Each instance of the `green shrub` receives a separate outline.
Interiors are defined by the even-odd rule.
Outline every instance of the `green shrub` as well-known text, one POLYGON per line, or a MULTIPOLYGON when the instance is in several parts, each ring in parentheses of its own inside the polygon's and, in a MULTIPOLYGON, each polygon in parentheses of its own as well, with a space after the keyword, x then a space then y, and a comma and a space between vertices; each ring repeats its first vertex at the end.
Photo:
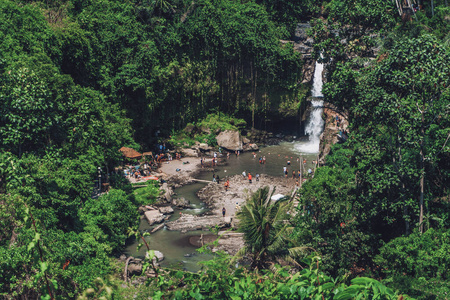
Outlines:
POLYGON ((383 273, 390 276, 403 275, 410 276, 414 278, 418 278, 422 277, 426 279, 434 278, 448 280, 450 273, 450 230, 436 230, 432 228, 422 234, 417 232, 405 237, 399 237, 390 241, 390 242, 380 248, 380 253, 375 259, 376 263, 383 268, 383 273))
POLYGON ((112 250, 118 249, 124 245, 127 235, 128 228, 137 225, 138 215, 137 209, 130 196, 126 195, 125 191, 113 189, 107 194, 102 196, 97 199, 89 199, 80 213, 80 218, 85 225, 85 230, 94 236, 99 242, 104 243, 110 246, 112 250))
MULTIPOLYGON (((154 180, 149 180, 145 183, 146 187, 144 187, 138 188, 134 190, 133 194, 135 198, 135 203, 138 205, 150 205, 156 202, 160 192, 159 186, 159 182, 154 180)), ((142 182, 138 184, 142 185, 142 182)))

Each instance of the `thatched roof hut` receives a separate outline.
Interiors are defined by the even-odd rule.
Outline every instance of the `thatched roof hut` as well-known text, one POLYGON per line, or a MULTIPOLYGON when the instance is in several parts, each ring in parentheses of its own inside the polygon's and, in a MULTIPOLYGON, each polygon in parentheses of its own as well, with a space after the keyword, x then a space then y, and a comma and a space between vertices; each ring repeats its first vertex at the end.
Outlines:
POLYGON ((118 150, 127 158, 134 159, 138 159, 142 157, 142 154, 141 154, 135 150, 131 148, 125 147, 123 147, 118 150))

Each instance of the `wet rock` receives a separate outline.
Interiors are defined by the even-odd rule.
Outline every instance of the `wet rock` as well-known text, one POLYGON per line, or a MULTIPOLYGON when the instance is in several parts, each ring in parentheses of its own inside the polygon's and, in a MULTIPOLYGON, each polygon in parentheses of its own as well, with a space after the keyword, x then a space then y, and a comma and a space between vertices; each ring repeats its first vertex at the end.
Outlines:
POLYGON ((163 183, 160 189, 161 189, 162 193, 163 193, 162 197, 162 201, 163 200, 167 202, 171 202, 173 193, 173 190, 169 187, 167 183, 163 183))
POLYGON ((336 127, 335 121, 336 113, 332 105, 328 103, 327 106, 330 106, 330 108, 324 108, 325 123, 325 127, 323 132, 320 137, 319 156, 319 165, 324 165, 325 163, 326 157, 330 151, 332 145, 339 142, 338 134, 340 130, 343 131, 347 129, 348 125, 348 122, 341 114, 340 117, 342 120, 340 123, 340 128, 336 127))
POLYGON ((198 216, 187 214, 182 214, 180 218, 175 221, 169 222, 166 223, 166 228, 169 230, 192 231, 195 230, 209 229, 211 227, 218 226, 221 228, 228 226, 224 222, 223 218, 218 216, 198 216))
POLYGON ((151 210, 153 211, 148 211, 144 213, 144 215, 148 222, 150 226, 155 224, 157 223, 161 223, 165 218, 165 216, 158 211, 156 210, 151 210))
POLYGON ((169 206, 164 206, 166 207, 161 207, 159 208, 159 212, 163 214, 172 214, 174 212, 173 208, 169 206))
POLYGON ((184 198, 185 197, 182 197, 178 198, 173 198, 172 201, 172 205, 183 208, 187 208, 190 207, 190 201, 184 198))

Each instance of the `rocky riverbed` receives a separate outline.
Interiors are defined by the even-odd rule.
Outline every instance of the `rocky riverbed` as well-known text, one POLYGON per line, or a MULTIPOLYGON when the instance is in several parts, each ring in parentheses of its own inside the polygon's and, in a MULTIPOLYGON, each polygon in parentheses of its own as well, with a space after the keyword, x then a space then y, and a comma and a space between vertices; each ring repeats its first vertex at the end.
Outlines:
MULTIPOLYGON (((164 222, 166 229, 184 232, 196 230, 207 230, 211 228, 218 228, 235 229, 237 226, 236 212, 245 202, 248 197, 258 189, 267 186, 275 190, 275 194, 291 195, 296 183, 291 177, 287 178, 270 176, 262 174, 257 182, 254 173, 252 183, 249 183, 248 178, 241 175, 228 176, 221 179, 220 183, 214 182, 210 182, 197 193, 200 200, 205 203, 210 210, 205 215, 197 216, 189 214, 181 214, 177 220, 173 221, 166 221, 162 213, 150 211, 145 212, 150 223, 159 223, 164 222), (158 214, 159 218, 155 222, 149 218, 151 213, 158 214), (229 179, 229 187, 226 191, 224 184, 229 179), (223 217, 222 211, 225 207, 225 217, 223 217)), ((200 158, 196 157, 184 157, 183 159, 171 161, 166 164, 162 164, 159 172, 159 176, 168 182, 162 186, 161 201, 167 204, 172 204, 177 199, 172 199, 172 189, 197 181, 194 177, 203 171, 210 171, 209 159, 205 159, 203 169, 200 163, 200 158)), ((227 234, 220 239, 218 248, 226 251, 231 254, 237 252, 243 245, 242 234, 227 234)), ((206 238, 201 243, 205 243, 212 238, 206 238)), ((219 159, 219 166, 222 160, 219 159)))

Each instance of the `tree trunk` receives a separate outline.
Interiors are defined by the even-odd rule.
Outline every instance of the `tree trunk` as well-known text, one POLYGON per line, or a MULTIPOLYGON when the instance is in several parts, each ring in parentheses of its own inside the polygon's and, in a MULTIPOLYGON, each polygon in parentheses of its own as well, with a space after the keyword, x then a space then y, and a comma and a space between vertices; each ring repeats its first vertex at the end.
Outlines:
POLYGON ((420 226, 419 229, 420 233, 423 233, 423 226, 424 204, 424 179, 425 175, 424 160, 424 134, 425 136, 424 129, 424 112, 423 110, 421 114, 422 116, 421 136, 420 147, 420 169, 421 173, 420 182, 420 197, 419 204, 420 208, 419 221, 420 226))

